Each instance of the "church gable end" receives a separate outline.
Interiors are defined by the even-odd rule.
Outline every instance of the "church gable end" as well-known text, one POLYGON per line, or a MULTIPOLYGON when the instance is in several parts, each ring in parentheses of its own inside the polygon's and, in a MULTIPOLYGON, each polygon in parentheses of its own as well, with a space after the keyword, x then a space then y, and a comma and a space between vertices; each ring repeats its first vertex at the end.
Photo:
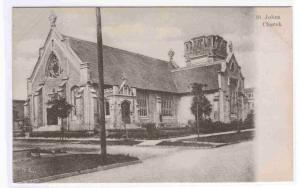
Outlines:
POLYGON ((32 93, 38 88, 41 83, 62 82, 63 79, 70 78, 76 83, 78 83, 80 78, 78 78, 79 70, 80 63, 74 61, 78 61, 70 51, 67 47, 68 46, 67 41, 61 38, 59 33, 52 29, 51 30, 44 45, 40 50, 40 52, 38 60, 31 75, 28 80, 31 85, 32 93))
POLYGON ((226 63, 226 69, 223 71, 230 76, 232 76, 238 78, 243 78, 241 71, 241 68, 236 59, 234 55, 233 53, 229 58, 226 63))

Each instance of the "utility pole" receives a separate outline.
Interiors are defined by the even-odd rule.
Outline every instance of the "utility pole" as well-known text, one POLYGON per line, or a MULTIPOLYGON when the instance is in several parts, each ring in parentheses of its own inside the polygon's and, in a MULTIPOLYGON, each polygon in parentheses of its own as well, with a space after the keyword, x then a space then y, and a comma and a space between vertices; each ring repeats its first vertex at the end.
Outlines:
POLYGON ((101 18, 101 14, 100 7, 96 7, 97 27, 97 42, 98 62, 98 68, 99 82, 98 86, 99 108, 99 114, 100 132, 101 152, 101 156, 103 161, 106 162, 107 155, 106 146, 106 133, 105 122, 104 93, 104 84, 103 65, 103 58, 102 39, 102 35, 101 18))

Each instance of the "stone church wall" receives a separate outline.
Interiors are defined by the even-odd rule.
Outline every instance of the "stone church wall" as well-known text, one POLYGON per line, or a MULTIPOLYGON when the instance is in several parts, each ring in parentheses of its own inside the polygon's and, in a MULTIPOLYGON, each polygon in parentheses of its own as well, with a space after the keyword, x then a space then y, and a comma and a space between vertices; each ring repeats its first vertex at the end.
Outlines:
MULTIPOLYGON (((180 126, 184 126, 188 125, 188 122, 191 121, 195 121, 195 117, 192 112, 191 109, 192 102, 193 100, 193 96, 191 95, 182 95, 178 101, 178 108, 177 106, 178 112, 178 123, 180 126)), ((219 96, 218 92, 216 92, 209 94, 205 94, 206 97, 209 101, 211 105, 212 109, 211 113, 209 117, 212 121, 219 121, 219 112, 219 96)))
MULTIPOLYGON (((40 129, 44 131, 51 130, 59 130, 60 122, 58 120, 58 126, 56 127, 48 125, 47 118, 47 102, 49 99, 49 94, 53 93, 58 91, 60 85, 65 81, 65 95, 68 102, 71 103, 70 95, 70 91, 72 87, 76 85, 80 87, 79 66, 79 62, 71 62, 71 59, 66 56, 63 49, 58 45, 56 43, 56 39, 52 44, 46 45, 46 49, 41 57, 38 68, 36 74, 33 78, 33 80, 28 83, 30 89, 28 93, 33 94, 40 88, 42 92, 42 104, 34 103, 33 97, 29 95, 30 99, 31 107, 32 111, 31 116, 33 116, 34 111, 35 107, 42 107, 39 117, 42 117, 42 125, 37 126, 37 121, 31 117, 32 123, 36 130, 40 129), (47 68, 47 63, 49 58, 52 53, 54 53, 58 60, 62 70, 63 70, 61 74, 58 78, 51 78, 46 76, 47 68)), ((70 117, 64 122, 69 130, 81 130, 81 122, 75 121, 70 117)))
POLYGON ((222 73, 221 80, 221 86, 223 93, 223 108, 224 112, 223 116, 224 118, 224 122, 228 123, 234 120, 240 119, 244 119, 243 116, 243 100, 241 95, 240 97, 238 93, 238 95, 237 99, 239 102, 240 100, 239 105, 237 112, 238 112, 237 117, 232 117, 231 115, 230 98, 230 94, 229 79, 232 78, 237 79, 238 81, 238 85, 237 92, 240 93, 243 93, 244 84, 244 80, 242 79, 240 70, 236 63, 235 66, 236 66, 234 70, 230 70, 230 66, 232 62, 231 61, 225 65, 227 66, 225 73, 222 73))

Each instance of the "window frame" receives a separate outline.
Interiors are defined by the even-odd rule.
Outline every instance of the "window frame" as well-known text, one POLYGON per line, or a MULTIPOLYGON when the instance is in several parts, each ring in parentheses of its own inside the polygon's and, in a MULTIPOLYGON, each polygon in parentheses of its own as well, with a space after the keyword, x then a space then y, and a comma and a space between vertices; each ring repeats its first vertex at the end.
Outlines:
POLYGON ((147 91, 143 90, 139 90, 137 93, 137 102, 139 106, 139 108, 138 113, 139 117, 144 118, 148 118, 149 116, 149 93, 147 91), (142 102, 144 104, 141 104, 141 100, 142 102), (145 113, 142 113, 143 112, 145 113))
POLYGON ((175 113, 175 109, 174 108, 175 104, 174 97, 173 95, 164 94, 162 95, 161 96, 161 115, 167 117, 174 117, 175 113))
POLYGON ((105 99, 105 110, 104 111, 105 111, 105 116, 108 117, 110 116, 110 103, 108 99, 105 99), (107 111, 107 108, 108 108, 108 111, 107 111), (107 113, 108 112, 108 113, 107 113))
POLYGON ((57 56, 55 52, 51 52, 51 53, 48 57, 46 65, 45 69, 46 67, 45 74, 46 72, 46 77, 50 79, 55 79, 60 78, 64 70, 63 69, 61 66, 61 62, 59 57, 57 56), (56 61, 58 68, 58 75, 52 76, 51 75, 49 68, 50 68, 49 65, 53 60, 55 58, 57 62, 56 61))

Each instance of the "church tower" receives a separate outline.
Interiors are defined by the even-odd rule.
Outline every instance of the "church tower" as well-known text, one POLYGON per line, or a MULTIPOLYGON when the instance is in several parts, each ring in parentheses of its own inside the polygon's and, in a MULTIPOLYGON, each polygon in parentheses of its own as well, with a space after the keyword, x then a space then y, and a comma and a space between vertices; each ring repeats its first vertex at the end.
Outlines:
POLYGON ((217 35, 211 35, 207 36, 202 36, 193 38, 190 40, 184 43, 184 55, 186 59, 186 66, 189 66, 200 65, 200 64, 212 62, 225 59, 227 56, 227 41, 226 41, 221 37, 217 35))

